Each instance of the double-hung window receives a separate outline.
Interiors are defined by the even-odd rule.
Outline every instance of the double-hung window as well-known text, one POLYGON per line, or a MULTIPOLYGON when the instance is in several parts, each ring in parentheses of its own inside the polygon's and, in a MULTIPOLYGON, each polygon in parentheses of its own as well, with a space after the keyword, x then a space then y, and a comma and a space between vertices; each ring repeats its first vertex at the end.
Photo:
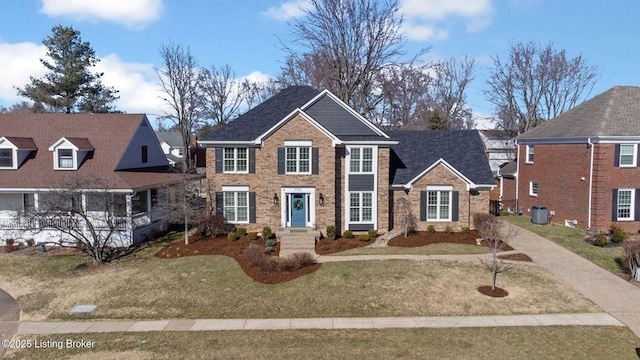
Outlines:
POLYGON ((636 148, 637 144, 620 144, 620 150, 619 161, 620 167, 636 167, 636 148))
POLYGON ((365 147, 361 148, 355 147, 357 148, 351 148, 350 153, 350 173, 369 173, 373 172, 373 148, 369 147, 365 147))
POLYGON ((247 148, 224 148, 224 173, 248 173, 248 152, 247 148))
POLYGON ((530 181, 529 194, 531 196, 536 196, 538 195, 538 191, 539 185, 537 181, 530 181))
POLYGON ((225 191, 224 194, 224 215, 227 221, 231 223, 249 223, 248 204, 248 192, 244 191, 225 191))
POLYGON ((427 220, 438 221, 451 221, 452 219, 451 195, 452 191, 450 190, 431 190, 427 189, 427 220))
POLYGON ((364 223, 373 222, 373 198, 371 192, 350 192, 350 222, 355 223, 359 222, 364 223))
POLYGON ((534 161, 534 145, 527 145, 526 148, 526 163, 532 164, 534 161))
POLYGON ((634 189, 619 189, 617 196, 617 220, 634 220, 634 189))
POLYGON ((13 150, 11 149, 0 149, 0 167, 6 167, 10 168, 13 167, 13 150))
POLYGON ((295 147, 285 147, 285 153, 286 155, 285 164, 286 174, 311 174, 311 146, 297 146, 295 147))
POLYGON ((58 160, 58 168, 66 169, 70 169, 74 168, 73 159, 73 150, 71 149, 59 149, 57 150, 58 160))

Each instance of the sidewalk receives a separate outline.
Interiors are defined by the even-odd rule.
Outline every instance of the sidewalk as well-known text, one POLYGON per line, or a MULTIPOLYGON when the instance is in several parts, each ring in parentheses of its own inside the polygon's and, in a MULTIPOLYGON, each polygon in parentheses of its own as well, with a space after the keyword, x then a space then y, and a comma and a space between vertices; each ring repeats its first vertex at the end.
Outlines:
POLYGON ((519 235, 508 243, 514 248, 526 254, 537 264, 548 271, 598 305, 606 312, 618 319, 632 330, 640 338, 640 289, 634 285, 553 242, 530 231, 518 227, 519 235))
MULTIPOLYGON (((472 254, 450 255, 429 255, 407 254, 374 255, 341 255, 339 256, 323 255, 317 257, 315 261, 322 263, 335 262, 358 261, 387 260, 403 260, 426 261, 452 261, 463 262, 480 263, 480 259, 490 257, 488 253, 483 254, 472 254)), ((506 262, 513 262, 520 265, 528 265, 535 266, 536 264, 532 262, 515 261, 509 260, 503 260, 506 262)), ((500 255, 506 255, 521 252, 517 250, 501 252, 500 255)))
POLYGON ((21 322, 17 333, 21 335, 29 334, 35 335, 81 333, 106 332, 188 331, 262 330, 336 329, 379 329, 402 328, 451 328, 474 327, 539 326, 556 326, 563 325, 586 326, 625 326, 607 313, 587 313, 585 314, 551 314, 529 315, 475 316, 449 317, 351 318, 308 318, 286 319, 209 319, 187 320, 128 321, 21 322))

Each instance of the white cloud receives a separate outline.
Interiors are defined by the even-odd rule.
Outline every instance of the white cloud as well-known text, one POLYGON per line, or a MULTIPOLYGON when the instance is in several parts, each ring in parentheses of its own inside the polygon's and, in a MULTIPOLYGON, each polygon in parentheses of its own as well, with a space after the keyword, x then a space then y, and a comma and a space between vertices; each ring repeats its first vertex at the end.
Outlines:
POLYGON ((163 10, 163 4, 162 0, 56 0, 42 0, 42 7, 39 11, 51 17, 68 16, 82 20, 95 21, 105 20, 107 21, 124 24, 129 27, 139 29, 150 23, 159 19, 163 10))
POLYGON ((401 0, 401 11, 405 18, 405 31, 410 39, 419 41, 436 40, 442 40, 448 38, 448 31, 441 29, 446 23, 449 28, 455 23, 451 19, 461 20, 466 23, 465 28, 467 32, 476 32, 485 28, 490 25, 494 11, 492 3, 492 0, 449 0, 445 1, 439 0, 401 0))
POLYGON ((0 74, 0 103, 5 102, 8 106, 21 100, 16 91, 15 86, 22 87, 30 82, 30 75, 38 78, 45 74, 46 70, 38 60, 46 55, 46 48, 42 45, 27 42, 23 43, 8 44, 0 42, 0 74))
POLYGON ((283 21, 290 19, 304 16, 306 11, 312 10, 313 6, 309 0, 294 0, 284 3, 279 6, 271 7, 261 13, 266 16, 276 20, 283 21))

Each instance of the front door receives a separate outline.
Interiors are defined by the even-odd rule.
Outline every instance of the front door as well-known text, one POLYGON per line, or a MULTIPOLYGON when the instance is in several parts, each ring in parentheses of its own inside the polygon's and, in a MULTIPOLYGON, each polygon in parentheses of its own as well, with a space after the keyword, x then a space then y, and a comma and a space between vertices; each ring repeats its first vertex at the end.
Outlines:
POLYGON ((290 205, 291 213, 291 227, 306 227, 306 207, 307 207, 305 194, 295 194, 295 193, 290 196, 291 201, 290 205))

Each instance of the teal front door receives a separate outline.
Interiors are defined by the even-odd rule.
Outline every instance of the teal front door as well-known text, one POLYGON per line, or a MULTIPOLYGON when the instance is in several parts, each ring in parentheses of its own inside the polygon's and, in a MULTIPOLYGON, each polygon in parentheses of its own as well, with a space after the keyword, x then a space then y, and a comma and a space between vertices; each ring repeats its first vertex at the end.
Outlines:
POLYGON ((292 194, 290 198, 291 220, 291 227, 306 227, 306 206, 307 208, 306 200, 306 196, 303 194, 292 194))

